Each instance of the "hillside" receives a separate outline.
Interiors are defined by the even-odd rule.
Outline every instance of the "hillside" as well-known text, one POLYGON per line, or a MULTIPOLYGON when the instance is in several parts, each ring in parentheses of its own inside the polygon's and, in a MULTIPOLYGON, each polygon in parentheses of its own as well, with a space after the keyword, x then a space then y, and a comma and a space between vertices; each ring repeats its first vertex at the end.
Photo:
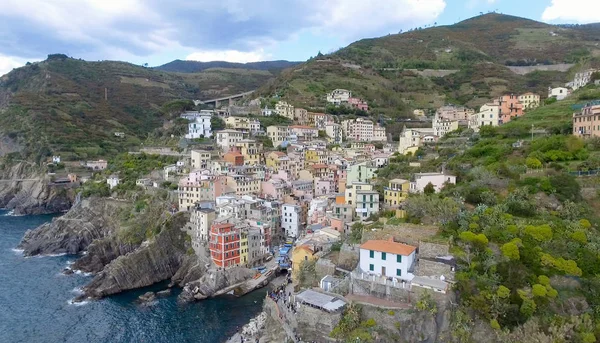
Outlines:
POLYGON ((577 68, 598 62, 599 53, 600 29, 598 25, 565 26, 558 27, 518 17, 496 14, 486 14, 452 25, 423 29, 372 39, 360 40, 330 55, 321 56, 285 71, 261 90, 263 95, 281 94, 294 104, 312 107, 324 107, 325 94, 335 88, 345 88, 353 91, 356 96, 367 99, 374 113, 386 113, 390 118, 410 116, 414 108, 434 108, 448 102, 477 107, 494 97, 510 92, 518 93, 532 91, 545 96, 548 86, 562 84, 572 76, 572 72, 548 71, 536 71, 522 76, 512 71, 506 66, 566 63, 578 63, 577 68))
POLYGON ((215 68, 243 69, 252 70, 261 70, 265 71, 278 72, 284 69, 300 64, 302 62, 292 62, 283 60, 254 62, 246 63, 237 63, 221 61, 216 61, 206 62, 182 60, 178 59, 152 69, 169 72, 190 73, 197 73, 208 69, 215 68))
POLYGON ((68 58, 63 55, 51 55, 48 60, 19 68, 0 78, 0 155, 19 151, 23 157, 40 159, 53 152, 62 154, 64 158, 89 158, 114 153, 140 143, 150 132, 163 124, 160 108, 167 102, 176 99, 207 99, 235 94, 255 89, 274 76, 268 71, 233 69, 212 69, 197 73, 168 73, 121 62, 89 62, 68 58), (126 139, 114 137, 114 132, 125 132, 126 139))

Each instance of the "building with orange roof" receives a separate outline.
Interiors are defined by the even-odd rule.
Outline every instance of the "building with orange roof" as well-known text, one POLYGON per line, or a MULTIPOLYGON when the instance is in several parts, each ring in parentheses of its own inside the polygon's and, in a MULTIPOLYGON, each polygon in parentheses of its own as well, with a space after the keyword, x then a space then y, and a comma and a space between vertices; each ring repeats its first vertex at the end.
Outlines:
POLYGON ((219 267, 232 267, 240 264, 240 229, 236 228, 233 223, 224 223, 220 224, 214 224, 211 226, 210 233, 209 248, 212 260, 219 267))
POLYGON ((292 252, 292 258, 291 256, 292 264, 292 278, 296 283, 300 274, 300 270, 302 262, 307 262, 312 261, 317 259, 316 252, 312 246, 308 245, 301 245, 294 248, 292 252))
POLYGON ((235 166, 243 166, 244 164, 244 157, 239 151, 235 150, 229 152, 224 155, 224 160, 229 163, 233 164, 235 166))
POLYGON ((391 238, 388 240, 370 240, 364 243, 360 247, 360 258, 359 265, 362 272, 384 277, 391 277, 404 280, 410 280, 415 276, 412 274, 416 253, 416 247, 401 243, 396 242, 391 238))

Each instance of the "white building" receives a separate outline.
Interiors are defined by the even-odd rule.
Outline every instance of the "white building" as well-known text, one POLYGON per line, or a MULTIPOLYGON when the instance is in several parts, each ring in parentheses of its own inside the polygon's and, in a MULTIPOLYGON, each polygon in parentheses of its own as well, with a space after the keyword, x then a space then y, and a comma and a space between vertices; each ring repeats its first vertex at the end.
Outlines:
POLYGON ((458 120, 452 120, 443 118, 436 114, 432 123, 433 128, 435 136, 440 137, 440 138, 444 136, 449 132, 457 130, 459 126, 458 120))
POLYGON ((118 176, 114 175, 111 175, 107 180, 107 184, 108 184, 110 189, 112 189, 120 184, 120 180, 118 176))
POLYGON ((363 221, 367 220, 372 214, 378 213, 380 208, 379 199, 379 193, 374 190, 361 190, 356 192, 356 207, 355 211, 358 218, 363 221))
POLYGON ((346 120, 342 121, 342 130, 345 135, 347 140, 351 140, 368 142, 379 141, 387 141, 387 138, 385 128, 381 127, 377 124, 374 124, 373 121, 361 118, 346 120))
POLYGON ((588 70, 581 72, 575 74, 574 80, 566 84, 566 86, 571 88, 574 90, 584 87, 591 82, 591 78, 594 73, 599 71, 596 69, 588 69, 588 70))
POLYGON ((192 245, 195 251, 198 251, 200 247, 208 242, 209 237, 209 233, 210 227, 216 216, 215 210, 210 208, 194 208, 191 212, 190 220, 189 225, 190 229, 190 233, 192 240, 192 245))
POLYGON ((186 119, 190 121, 195 121, 197 117, 206 116, 212 116, 215 112, 211 110, 202 110, 200 111, 187 111, 181 114, 180 117, 186 119))
POLYGON ((479 113, 472 114, 469 121, 469 125, 468 127, 476 132, 478 132, 482 126, 487 126, 485 125, 494 126, 498 126, 499 124, 500 104, 491 103, 490 104, 486 104, 481 107, 479 113))
POLYGON ((211 159, 211 155, 212 156, 210 151, 200 150, 192 150, 191 153, 191 163, 192 169, 196 170, 197 169, 208 169, 210 164, 211 159))
POLYGON ((269 109, 266 105, 265 108, 263 108, 261 112, 262 116, 271 116, 275 114, 277 112, 273 109, 269 109))
POLYGON ((330 139, 330 142, 334 144, 339 144, 343 142, 343 137, 342 128, 340 124, 333 123, 330 123, 326 124, 325 129, 326 133, 330 139))
POLYGON ((362 272, 378 276, 395 278, 410 281, 414 276, 412 273, 413 265, 415 261, 416 247, 400 243, 397 243, 392 240, 370 240, 360 245, 359 265, 362 272))
POLYGON ((52 162, 56 164, 62 163, 61 162, 61 157, 59 156, 53 156, 52 158, 52 162))
POLYGON ((554 88, 549 88, 548 94, 548 98, 554 97, 559 101, 564 99, 568 96, 569 96, 571 92, 569 89, 562 87, 558 87, 554 88))
POLYGON ((429 128, 407 129, 405 126, 399 138, 398 153, 405 155, 409 153, 414 153, 425 143, 432 143, 436 141, 438 137, 434 133, 434 128, 429 128))
POLYGON ((282 209, 281 224, 285 232, 288 237, 298 237, 300 229, 301 211, 302 211, 300 206, 289 204, 283 204, 282 209))
POLYGON ((335 105, 339 105, 344 103, 348 103, 350 98, 352 97, 352 93, 350 91, 343 89, 336 89, 331 92, 332 93, 327 94, 327 102, 335 105))
POLYGON ((229 151, 231 147, 233 147, 239 142, 248 136, 248 135, 243 132, 231 129, 225 129, 227 130, 216 131, 216 142, 219 147, 224 151, 229 151))
POLYGON ((456 176, 446 174, 442 173, 418 173, 414 175, 413 180, 410 184, 410 193, 423 193, 426 186, 430 183, 433 185, 436 193, 440 191, 444 186, 446 184, 456 184, 456 176))
POLYGON ((198 116, 193 121, 188 124, 188 135, 187 133, 184 138, 193 139, 204 137, 208 138, 212 137, 211 122, 211 115, 207 113, 200 112, 198 116))

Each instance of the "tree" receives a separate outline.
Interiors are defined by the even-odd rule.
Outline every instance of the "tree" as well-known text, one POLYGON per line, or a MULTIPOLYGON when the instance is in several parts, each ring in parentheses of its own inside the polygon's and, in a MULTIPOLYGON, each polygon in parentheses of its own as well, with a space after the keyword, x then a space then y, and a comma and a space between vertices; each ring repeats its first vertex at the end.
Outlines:
POLYGON ((424 190, 424 194, 429 195, 431 195, 435 193, 435 186, 430 182, 425 186, 424 190))
POLYGON ((500 285, 496 293, 499 298, 504 299, 508 298, 510 295, 510 289, 502 285, 500 285))
POLYGON ((528 157, 526 160, 526 164, 528 168, 535 169, 540 169, 542 166, 542 164, 540 160, 534 157, 528 157))
POLYGON ((226 128, 226 124, 225 124, 224 120, 217 116, 212 116, 211 119, 211 130, 215 131, 218 130, 222 130, 226 128))
POLYGON ((534 284, 532 287, 532 294, 536 297, 546 297, 547 293, 547 291, 546 287, 540 284, 534 284))
POLYGON ((553 236, 553 232, 551 228, 548 224, 543 224, 545 225, 535 226, 530 225, 525 227, 525 233, 531 236, 536 240, 542 242, 546 242, 552 240, 553 236))
POLYGON ((502 254, 510 260, 513 261, 519 260, 520 258, 519 248, 516 244, 512 242, 508 242, 501 247, 501 250, 502 254))

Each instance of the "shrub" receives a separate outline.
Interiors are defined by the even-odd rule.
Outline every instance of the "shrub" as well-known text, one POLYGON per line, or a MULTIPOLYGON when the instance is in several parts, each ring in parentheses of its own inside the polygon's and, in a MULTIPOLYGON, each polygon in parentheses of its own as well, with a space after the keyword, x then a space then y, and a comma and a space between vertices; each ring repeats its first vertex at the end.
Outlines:
POLYGON ((544 297, 547 295, 547 291, 546 287, 540 284, 534 284, 532 288, 532 294, 536 297, 544 297))
POLYGON ((490 319, 490 325, 494 330, 498 330, 500 329, 500 325, 496 319, 492 319, 491 321, 490 319))

